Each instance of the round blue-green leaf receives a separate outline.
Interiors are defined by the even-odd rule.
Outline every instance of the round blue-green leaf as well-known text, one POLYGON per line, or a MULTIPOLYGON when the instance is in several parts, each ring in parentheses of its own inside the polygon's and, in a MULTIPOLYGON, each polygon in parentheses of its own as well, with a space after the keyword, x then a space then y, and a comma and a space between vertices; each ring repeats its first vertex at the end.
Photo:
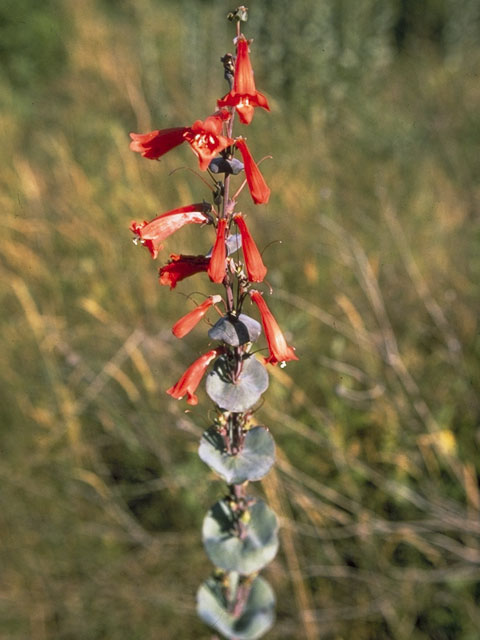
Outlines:
POLYGON ((227 452, 223 439, 216 428, 212 427, 203 434, 200 444, 199 451, 199 457, 229 484, 241 484, 246 481, 254 481, 259 480, 267 474, 275 461, 275 443, 270 433, 265 427, 256 426, 248 430, 245 437, 242 450, 236 455, 232 455, 227 452))
POLYGON ((243 575, 247 575, 259 571, 273 559, 278 549, 278 521, 274 513, 263 500, 255 500, 243 517, 244 533, 240 538, 235 527, 235 518, 226 500, 220 500, 211 509, 203 521, 202 536, 204 545, 208 556, 215 565, 227 571, 235 571, 243 575))
POLYGON ((213 327, 208 332, 209 337, 214 340, 222 341, 232 346, 239 346, 248 342, 255 342, 261 334, 262 329, 260 323, 254 319, 244 314, 241 314, 237 317, 231 315, 227 315, 219 319, 213 327))
MULTIPOLYGON (((197 613, 204 622, 229 639, 244 640, 256 640, 262 637, 273 625, 275 616, 274 612, 275 602, 275 596, 268 582, 260 577, 255 578, 243 609, 238 615, 234 616, 229 606, 231 602, 235 602, 238 580, 231 580, 229 585, 231 594, 229 603, 226 597, 225 590, 220 581, 212 577, 204 582, 197 592, 197 613)), ((233 578, 236 574, 230 574, 233 578)))
POLYGON ((231 382, 225 356, 220 356, 207 376, 206 383, 206 390, 210 398, 222 409, 234 412, 244 412, 254 406, 268 386, 268 374, 264 366, 254 357, 247 358, 243 363, 243 369, 235 384, 231 382))

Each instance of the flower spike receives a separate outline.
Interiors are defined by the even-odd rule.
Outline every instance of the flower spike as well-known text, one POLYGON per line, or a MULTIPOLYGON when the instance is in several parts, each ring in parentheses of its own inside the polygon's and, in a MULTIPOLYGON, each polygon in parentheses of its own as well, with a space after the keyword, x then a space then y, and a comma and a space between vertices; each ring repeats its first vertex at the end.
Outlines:
POLYGON ((270 112, 270 108, 266 97, 255 89, 254 75, 249 56, 249 45, 243 33, 237 40, 237 53, 235 67, 233 89, 220 100, 216 101, 219 107, 224 107, 228 106, 236 108, 241 122, 248 125, 252 120, 255 107, 261 107, 270 112))
POLYGON ((208 269, 208 274, 212 282, 216 283, 220 283, 225 279, 226 263, 226 253, 225 234, 227 221, 224 217, 218 221, 216 240, 213 248, 209 266, 208 269))
POLYGON ((251 196, 255 204, 265 204, 269 202, 270 190, 265 181, 252 156, 244 139, 240 137, 236 139, 235 144, 242 154, 244 165, 245 174, 251 196))
POLYGON ((168 394, 177 399, 181 399, 187 394, 187 403, 195 406, 198 402, 198 397, 194 394, 201 381, 210 362, 223 352, 223 347, 215 349, 211 350, 204 354, 193 363, 189 367, 175 384, 167 390, 168 394))
POLYGON ((200 169, 206 171, 211 160, 227 147, 233 144, 233 139, 221 135, 223 122, 231 116, 225 108, 220 110, 203 121, 197 119, 191 127, 181 127, 155 131, 145 134, 130 133, 131 141, 130 150, 141 153, 144 158, 157 159, 175 147, 187 141, 198 158, 200 169))
MULTIPOLYGON (((235 24, 236 36, 233 50, 221 58, 229 93, 217 102, 217 111, 201 120, 193 118, 190 125, 131 135, 130 149, 146 158, 158 159, 179 145, 189 146, 206 175, 199 175, 195 159, 189 168, 211 193, 207 202, 192 204, 161 213, 149 221, 130 223, 135 244, 143 243, 154 259, 171 235, 188 224, 211 225, 214 235, 211 250, 201 255, 170 254, 169 260, 162 261, 158 274, 160 285, 173 289, 184 280, 200 272, 205 282, 218 284, 218 292, 188 296, 188 307, 171 327, 172 334, 181 340, 202 327, 207 330, 209 343, 194 355, 193 360, 166 393, 188 406, 199 404, 198 390, 202 384, 214 407, 208 414, 209 425, 200 442, 199 457, 228 484, 228 493, 208 511, 202 530, 202 537, 209 559, 217 566, 212 577, 205 580, 197 592, 197 614, 222 637, 263 637, 274 623, 275 597, 269 585, 258 574, 274 556, 278 547, 278 519, 265 502, 249 496, 248 483, 262 479, 274 463, 275 445, 268 427, 258 425, 254 415, 269 384, 266 363, 283 367, 287 361, 298 360, 295 350, 288 343, 259 290, 267 274, 267 268, 248 226, 250 219, 237 203, 238 197, 247 186, 254 204, 267 204, 271 192, 258 166, 249 150, 246 138, 238 135, 234 128, 238 123, 251 124, 256 107, 271 111, 266 97, 256 89, 249 48, 250 42, 241 31, 249 10, 242 5, 226 16, 235 24), (263 329, 268 344, 263 361, 252 350, 263 329), (257 308, 251 317, 245 311, 255 303, 257 308), (240 544, 242 553, 230 553, 240 544)), ((191 292, 191 280, 182 285, 191 292)))
POLYGON ((270 356, 264 359, 264 363, 270 363, 275 365, 279 362, 285 362, 298 359, 294 352, 293 347, 289 346, 273 315, 259 291, 254 290, 250 292, 251 298, 259 308, 264 329, 270 352, 270 356))
POLYGON ((262 260, 261 255, 249 231, 245 221, 241 213, 234 215, 234 220, 239 228, 242 240, 242 247, 249 282, 261 282, 264 280, 267 270, 262 260))
POLYGON ((134 221, 130 224, 130 230, 140 238, 141 243, 147 247, 154 259, 157 257, 159 250, 163 247, 162 243, 164 239, 185 225, 190 223, 203 224, 208 223, 210 218, 206 215, 211 209, 211 205, 206 203, 197 203, 178 208, 167 212, 155 218, 149 222, 144 222, 140 224, 134 221))
POLYGON ((159 284, 166 286, 170 286, 170 289, 174 289, 178 283, 188 277, 200 272, 206 272, 210 263, 210 259, 202 255, 185 255, 171 254, 169 262, 159 269, 159 284))
POLYGON ((203 303, 199 305, 193 310, 178 320, 172 328, 172 333, 178 338, 182 338, 190 332, 205 315, 212 305, 219 303, 222 299, 220 295, 215 295, 207 298, 203 303))

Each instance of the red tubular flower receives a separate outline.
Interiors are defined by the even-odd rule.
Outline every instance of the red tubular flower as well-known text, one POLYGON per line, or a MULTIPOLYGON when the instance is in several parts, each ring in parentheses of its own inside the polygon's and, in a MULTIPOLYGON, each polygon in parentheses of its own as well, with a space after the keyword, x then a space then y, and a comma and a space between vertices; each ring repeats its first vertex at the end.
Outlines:
POLYGON ((221 301, 221 295, 214 295, 206 299, 203 303, 199 305, 193 310, 178 320, 172 328, 172 333, 178 338, 182 338, 190 332, 205 315, 211 306, 221 301))
POLYGON ((152 159, 156 159, 163 155, 175 147, 183 143, 185 139, 184 135, 188 128, 184 127, 179 127, 161 130, 157 130, 146 134, 129 133, 132 140, 130 147, 131 151, 139 152, 144 157, 152 159))
POLYGON ((240 137, 236 139, 235 144, 242 154, 244 165, 245 174, 251 196, 255 204, 265 204, 268 202, 270 194, 270 190, 265 181, 252 156, 244 139, 240 137))
POLYGON ((209 351, 196 360, 183 374, 174 386, 170 387, 167 391, 168 394, 177 399, 181 399, 187 394, 187 403, 191 405, 195 405, 199 402, 195 392, 208 366, 213 359, 223 352, 223 348, 218 348, 209 351))
POLYGON ((242 250, 244 255, 246 268, 248 276, 249 282, 262 282, 267 272, 267 269, 263 262, 259 251, 248 229, 244 219, 240 212, 233 217, 240 231, 242 239, 242 250))
POLYGON ((234 143, 233 139, 221 135, 223 122, 231 117, 227 109, 223 109, 208 117, 204 121, 198 120, 190 127, 182 127, 153 131, 146 134, 129 133, 132 140, 129 147, 133 151, 141 153, 144 158, 157 159, 175 147, 187 141, 198 158, 201 170, 206 170, 211 160, 228 146, 234 143))
POLYGON ((209 204, 203 203, 197 203, 175 209, 158 216, 151 221, 140 224, 133 221, 130 226, 130 230, 140 238, 142 244, 146 246, 154 259, 158 256, 158 251, 162 248, 162 243, 164 239, 185 225, 191 223, 204 224, 208 222, 209 218, 204 214, 212 208, 209 204))
POLYGON ((248 125, 251 121, 253 117, 255 107, 261 107, 269 111, 270 109, 266 97, 255 89, 255 85, 253 72, 249 57, 249 49, 248 42, 242 34, 237 41, 237 54, 235 66, 233 89, 220 100, 217 103, 219 107, 231 106, 236 108, 241 122, 248 125))
POLYGON ((233 139, 221 135, 223 122, 231 116, 225 109, 219 112, 206 118, 205 121, 197 120, 184 134, 184 138, 190 145, 193 151, 197 156, 199 160, 199 166, 201 170, 206 170, 211 160, 219 154, 224 149, 234 143, 233 139))
POLYGON ((161 285, 170 286, 170 289, 175 288, 178 282, 197 273, 207 271, 210 261, 210 259, 202 255, 185 255, 171 254, 169 263, 160 268, 159 275, 159 282, 161 285))
POLYGON ((216 240, 213 248, 209 266, 208 269, 208 274, 212 282, 220 283, 224 280, 226 269, 226 253, 225 234, 227 221, 224 217, 218 221, 216 240))
POLYGON ((288 345, 282 332, 262 296, 259 292, 254 290, 250 292, 251 299, 257 304, 261 315, 261 318, 270 352, 270 356, 264 359, 264 363, 270 363, 275 365, 279 362, 286 362, 292 360, 298 360, 298 357, 295 355, 293 347, 288 345))

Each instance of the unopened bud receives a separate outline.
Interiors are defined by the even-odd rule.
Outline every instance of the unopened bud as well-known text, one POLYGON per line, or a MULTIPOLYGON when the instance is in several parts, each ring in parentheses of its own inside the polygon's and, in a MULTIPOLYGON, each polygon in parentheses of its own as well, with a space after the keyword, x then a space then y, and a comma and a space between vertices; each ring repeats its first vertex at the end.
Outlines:
POLYGON ((248 8, 242 5, 238 7, 233 11, 229 12, 227 15, 227 19, 230 21, 237 21, 246 22, 248 19, 248 8))

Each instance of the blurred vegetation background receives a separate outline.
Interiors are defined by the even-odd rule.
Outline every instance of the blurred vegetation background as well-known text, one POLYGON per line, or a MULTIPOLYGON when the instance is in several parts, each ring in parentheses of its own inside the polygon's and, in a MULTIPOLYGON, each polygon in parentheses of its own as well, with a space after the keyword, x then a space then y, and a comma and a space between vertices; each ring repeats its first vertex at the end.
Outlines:
MULTIPOLYGON (((252 490, 265 495, 282 520, 282 550, 266 573, 278 596, 278 622, 267 638, 346 640, 478 640, 480 625, 479 361, 480 199, 480 6, 477 0, 269 0, 251 0, 246 35, 255 38, 252 53, 258 88, 268 95, 273 113, 258 113, 247 133, 255 156, 274 155, 262 168, 273 192, 269 206, 254 209, 246 196, 243 205, 270 270, 273 310, 302 361, 271 370, 272 382, 258 420, 271 428, 278 445, 277 469, 252 490)), ((14 0, 0 4, 0 199, 4 224, 0 242, 1 365, 0 636, 14 640, 134 640, 212 637, 195 616, 195 589, 211 570, 200 541, 201 518, 225 488, 196 456, 199 437, 208 424, 206 397, 190 412, 163 392, 207 344, 201 330, 181 342, 171 337, 170 326, 185 310, 185 294, 212 289, 202 277, 182 283, 174 293, 158 286, 151 256, 132 244, 129 223, 208 196, 204 185, 188 172, 171 170, 197 164, 190 150, 181 148, 154 164, 128 151, 128 132, 186 125, 209 114, 226 90, 219 57, 232 48, 233 29, 224 16, 235 6, 222 0, 14 0)), ((200 253, 198 229, 185 229, 164 250, 200 253)))

